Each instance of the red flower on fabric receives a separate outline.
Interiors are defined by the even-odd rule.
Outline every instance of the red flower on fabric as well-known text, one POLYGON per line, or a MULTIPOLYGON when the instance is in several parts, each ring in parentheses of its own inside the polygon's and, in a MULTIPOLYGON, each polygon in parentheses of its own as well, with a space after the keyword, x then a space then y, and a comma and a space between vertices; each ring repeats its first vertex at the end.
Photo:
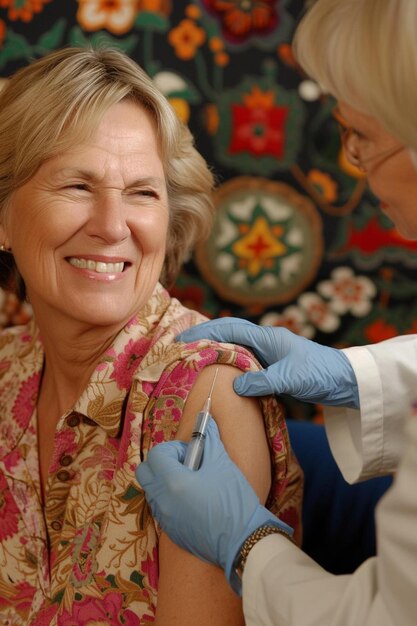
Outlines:
POLYGON ((130 388, 133 375, 137 367, 148 350, 150 342, 150 340, 144 337, 136 341, 131 339, 125 347, 123 352, 116 357, 114 364, 114 370, 110 377, 116 380, 119 389, 128 389, 130 388))
POLYGON ((277 26, 279 21, 276 8, 277 0, 202 0, 203 4, 209 12, 219 18, 225 38, 234 43, 242 43, 253 35, 265 35, 273 31, 277 26))
POLYGON ((290 507, 278 515, 281 520, 292 528, 296 528, 299 523, 299 517, 297 509, 294 507, 290 507))
POLYGON ((73 455, 77 449, 77 445, 75 441, 75 433, 73 429, 66 429, 58 432, 55 437, 55 445, 51 461, 50 468, 50 472, 55 472, 62 467, 60 461, 63 455, 73 455))
POLYGON ((5 477, 2 475, 0 478, 0 542, 15 535, 18 531, 19 511, 14 499, 9 490, 5 477))
POLYGON ((79 602, 73 602, 71 615, 67 610, 63 612, 59 619, 59 626, 74 626, 75 623, 78 626, 88 626, 94 624, 100 624, 100 626, 140 626, 140 620, 131 609, 122 610, 122 594, 111 591, 102 598, 87 597, 79 602))
POLYGON ((31 416, 37 400, 39 381, 39 373, 31 375, 27 380, 22 383, 17 397, 12 409, 12 413, 15 420, 20 427, 24 428, 27 424, 31 416))
POLYGON ((255 86, 250 94, 246 94, 243 99, 243 105, 233 104, 232 109, 233 132, 229 149, 231 153, 248 152, 256 156, 263 156, 268 155, 278 158, 283 158, 285 143, 285 125, 288 113, 288 107, 278 106, 274 103, 274 92, 262 92, 255 86))
POLYGON ((158 561, 158 553, 156 548, 157 547, 153 548, 152 556, 149 554, 145 560, 141 562, 141 570, 148 575, 149 584, 154 590, 158 590, 158 578, 159 574, 158 561))
POLYGON ((0 46, 2 46, 5 38, 6 32, 6 25, 4 21, 5 20, 0 20, 0 46))
POLYGON ((155 390, 154 395, 157 398, 165 396, 177 395, 185 399, 197 376, 197 372, 180 364, 170 372, 164 372, 161 377, 159 382, 155 390))
POLYGON ((17 583, 15 587, 17 592, 13 599, 13 603, 16 609, 19 614, 28 614, 30 610, 35 592, 35 588, 27 582, 21 582, 17 583))
POLYGON ((4 456, 4 464, 7 471, 10 472, 21 460, 21 454, 18 448, 16 448, 10 452, 5 458, 4 456))
POLYGON ((8 18, 12 21, 20 19, 24 22, 30 22, 36 13, 40 13, 43 9, 45 4, 51 2, 51 0, 0 0, 0 7, 8 8, 8 18))
POLYGON ((283 434, 281 430, 278 430, 278 431, 275 435, 272 441, 272 446, 273 450, 277 453, 281 453, 284 449, 284 445, 283 434))
MULTIPOLYGON (((118 450, 117 463, 117 469, 124 465, 128 458, 128 451, 131 444, 132 430, 132 423, 135 419, 135 415, 128 406, 126 410, 125 417, 125 424, 122 436, 118 450)), ((107 473, 108 480, 112 480, 109 474, 109 470, 104 470, 108 472, 107 473)))
POLYGON ((42 608, 36 617, 36 626, 50 626, 53 618, 56 614, 58 610, 58 604, 51 604, 53 605, 48 604, 42 608))
POLYGON ((390 339, 398 335, 399 331, 393 324, 388 323, 381 319, 377 319, 368 326, 365 330, 365 336, 368 343, 376 343, 385 340, 390 339))
POLYGON ((245 371, 249 369, 250 368, 251 360, 249 356, 244 352, 240 352, 240 347, 237 347, 237 351, 238 353, 236 357, 236 362, 235 362, 237 367, 245 371))

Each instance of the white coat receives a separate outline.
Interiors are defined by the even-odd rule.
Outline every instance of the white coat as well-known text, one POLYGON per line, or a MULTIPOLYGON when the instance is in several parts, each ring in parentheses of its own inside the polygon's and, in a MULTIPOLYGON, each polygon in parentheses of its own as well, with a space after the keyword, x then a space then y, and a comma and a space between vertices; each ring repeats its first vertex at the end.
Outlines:
POLYGON ((361 412, 350 409, 327 409, 325 415, 326 429, 332 451, 345 478, 350 482, 397 471, 394 483, 378 504, 376 514, 378 556, 367 560, 351 575, 336 576, 327 572, 283 536, 271 535, 256 544, 249 554, 243 576, 243 601, 246 626, 417 626, 417 409, 411 408, 417 397, 417 335, 408 335, 370 346, 345 349, 358 379, 361 412))

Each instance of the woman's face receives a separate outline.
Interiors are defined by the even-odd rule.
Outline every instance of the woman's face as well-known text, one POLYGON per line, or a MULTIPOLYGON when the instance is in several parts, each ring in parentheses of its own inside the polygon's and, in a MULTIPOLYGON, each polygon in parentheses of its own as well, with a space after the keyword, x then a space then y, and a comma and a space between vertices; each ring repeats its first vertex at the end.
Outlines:
POLYGON ((347 125, 353 129, 353 141, 366 170, 369 185, 373 192, 381 200, 381 209, 393 222, 402 236, 413 240, 417 239, 417 171, 407 147, 402 149, 397 139, 391 135, 372 117, 362 113, 343 102, 339 102, 338 108, 347 125), (392 154, 384 159, 384 155, 392 154))
POLYGON ((91 140, 44 162, 33 177, 13 194, 0 234, 0 242, 10 246, 26 285, 27 291, 36 316, 42 316, 47 320, 58 312, 65 317, 89 325, 121 327, 148 301, 158 280, 164 261, 169 214, 165 177, 152 118, 142 107, 126 100, 112 106, 104 116, 91 140))

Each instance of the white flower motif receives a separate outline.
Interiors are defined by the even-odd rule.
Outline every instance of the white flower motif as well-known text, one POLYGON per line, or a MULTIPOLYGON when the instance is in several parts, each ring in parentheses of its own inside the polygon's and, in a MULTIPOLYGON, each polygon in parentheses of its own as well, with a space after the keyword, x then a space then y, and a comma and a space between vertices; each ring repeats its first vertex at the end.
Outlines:
POLYGON ((101 0, 78 0, 79 4, 79 8, 77 14, 77 19, 82 28, 88 31, 95 31, 101 29, 105 29, 117 35, 123 34, 129 31, 133 26, 137 11, 137 0, 116 0, 110 3, 104 2, 101 0))
POLYGON ((367 315, 371 309, 372 305, 371 300, 376 294, 376 288, 373 282, 368 278, 364 276, 355 276, 351 268, 347 267, 341 267, 332 271, 330 280, 323 281, 318 284, 317 289, 320 294, 330 300, 330 307, 336 314, 343 315, 349 312, 356 317, 363 317, 367 315))
POLYGON ((304 311, 309 321, 318 329, 323 332, 330 333, 335 331, 340 326, 340 319, 331 309, 329 303, 322 299, 317 293, 308 292, 303 294, 298 298, 298 302, 304 311))
POLYGON ((172 93, 185 92, 187 88, 187 84, 183 78, 177 74, 169 71, 161 71, 155 75, 153 79, 156 86, 165 96, 170 96, 172 93))
POLYGON ((297 334, 310 339, 315 335, 315 329, 307 320, 305 312, 295 305, 291 305, 283 310, 281 314, 274 312, 266 313, 260 320, 260 325, 265 326, 282 326, 297 334))

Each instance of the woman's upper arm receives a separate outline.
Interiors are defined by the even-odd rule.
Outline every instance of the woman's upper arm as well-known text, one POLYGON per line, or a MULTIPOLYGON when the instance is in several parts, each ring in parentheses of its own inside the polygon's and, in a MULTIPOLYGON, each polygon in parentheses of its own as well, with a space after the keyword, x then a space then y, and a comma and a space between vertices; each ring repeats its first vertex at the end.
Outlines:
MULTIPOLYGON (((216 368, 219 370, 212 398, 212 413, 219 427, 223 442, 231 457, 241 469, 259 496, 263 503, 266 499, 271 485, 271 465, 267 440, 260 406, 256 399, 239 397, 233 390, 233 379, 241 373, 237 368, 226 365, 212 365, 203 369, 189 394, 176 438, 188 441, 191 435, 196 414, 201 410, 210 389, 216 368)), ((222 570, 214 566, 205 563, 176 546, 166 536, 162 535, 159 548, 160 577, 159 584, 157 620, 158 626, 193 626, 197 623, 201 626, 232 626, 244 624, 240 599, 230 589, 222 570)))
POLYGON ((259 402, 256 398, 240 397, 233 391, 233 380, 243 372, 232 366, 226 365, 212 365, 203 369, 195 383, 186 403, 181 423, 178 430, 177 438, 187 441, 191 435, 196 414, 200 411, 208 394, 217 368, 218 372, 212 396, 212 414, 219 428, 222 440, 231 458, 242 470, 262 501, 266 500, 270 488, 271 478, 271 464, 268 445, 263 418, 259 402))

